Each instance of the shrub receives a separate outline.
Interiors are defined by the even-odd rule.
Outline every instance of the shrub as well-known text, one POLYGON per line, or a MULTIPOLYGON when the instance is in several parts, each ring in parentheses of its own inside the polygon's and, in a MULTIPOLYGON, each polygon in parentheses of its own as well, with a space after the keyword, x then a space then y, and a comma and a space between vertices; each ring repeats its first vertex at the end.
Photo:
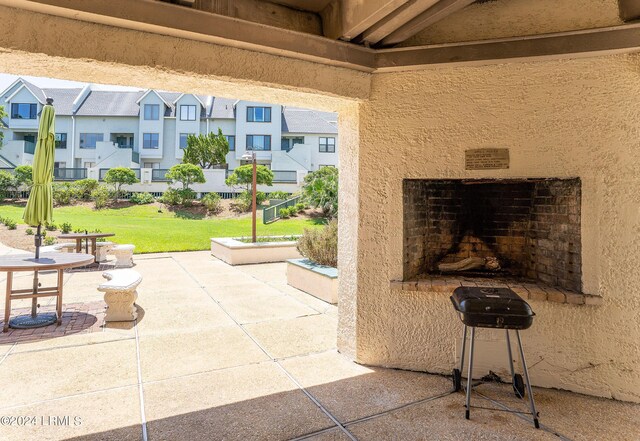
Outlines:
POLYGON ((286 219, 293 215, 294 213, 294 207, 284 207, 279 210, 279 216, 284 219, 286 219))
POLYGON ((196 193, 192 190, 188 188, 184 188, 179 190, 178 191, 179 200, 181 204, 181 205, 187 207, 191 206, 193 202, 196 198, 196 193))
POLYGON ((72 201, 74 194, 71 184, 67 183, 54 183, 52 189, 52 194, 53 200, 56 205, 69 205, 72 201))
POLYGON ((108 187, 101 185, 91 192, 91 198, 94 202, 95 208, 97 209, 101 209, 106 207, 109 200, 112 196, 112 192, 108 187))
MULTIPOLYGON (((252 185, 253 173, 253 164, 248 164, 237 167, 225 180, 226 185, 233 188, 245 186, 245 190, 249 191, 252 185)), ((258 185, 264 185, 271 186, 273 181, 273 172, 264 165, 258 165, 256 168, 256 181, 258 185)))
POLYGON ((13 220, 9 219, 6 219, 4 223, 6 227, 10 230, 15 230, 17 227, 17 222, 13 220))
POLYGON ((321 167, 320 169, 305 176, 304 183, 302 187, 302 191, 305 199, 311 206, 322 209, 325 216, 330 217, 334 217, 338 215, 338 169, 333 167, 321 167))
POLYGON ((56 243, 56 238, 54 237, 46 237, 44 240, 44 245, 48 246, 52 245, 56 243))
POLYGON ((47 233, 46 228, 45 230, 41 230, 41 233, 40 233, 43 238, 47 236, 47 233))
POLYGON ((312 261, 322 265, 337 267, 337 256, 338 234, 337 220, 333 219, 323 229, 305 229, 303 234, 298 241, 297 246, 298 251, 305 257, 312 261))
POLYGON ((181 182, 184 190, 190 189, 191 184, 196 183, 206 183, 202 169, 196 165, 188 163, 184 163, 175 165, 169 169, 165 176, 173 182, 181 182))
POLYGON ((219 194, 211 192, 207 194, 201 199, 201 203, 205 206, 208 211, 212 213, 218 213, 221 209, 221 198, 219 194))
POLYGON ((10 173, 6 171, 0 171, 0 198, 4 198, 9 196, 9 192, 15 190, 17 186, 17 182, 15 177, 10 173))
POLYGON ((87 178, 81 180, 75 181, 72 185, 73 197, 77 199, 84 200, 90 200, 91 194, 99 185, 98 181, 94 179, 87 178))
POLYGON ((33 169, 31 165, 20 165, 15 168, 14 173, 16 183, 16 187, 23 185, 30 187, 32 186, 33 180, 32 182, 33 169))
POLYGON ((56 231, 57 229, 57 225, 53 223, 49 224, 47 224, 45 225, 45 229, 49 231, 56 231))
POLYGON ((172 188, 168 188, 163 194, 160 198, 161 202, 167 205, 178 205, 180 202, 180 198, 179 194, 177 190, 172 188))
MULTIPOLYGON (((234 199, 232 203, 232 207, 237 211, 241 212, 245 212, 251 210, 252 204, 252 192, 247 190, 240 193, 238 197, 234 199)), ((256 194, 256 201, 258 205, 262 204, 266 199, 266 194, 259 190, 256 194)))
POLYGON ((299 213, 304 211, 306 207, 304 203, 296 203, 294 207, 296 212, 298 212, 299 213))
POLYGON ((64 223, 62 223, 60 227, 62 233, 66 234, 71 232, 72 230, 72 226, 70 223, 66 222, 64 223))
POLYGON ((113 185, 115 191, 113 197, 117 200, 120 196, 121 190, 124 185, 130 185, 138 182, 135 172, 131 169, 126 167, 115 167, 108 170, 105 175, 104 180, 105 183, 113 185))
POLYGON ((290 195, 288 192, 282 191, 274 191, 269 194, 269 199, 275 199, 284 200, 289 199, 290 195))
POLYGON ((144 193, 135 193, 130 197, 130 201, 132 202, 140 205, 153 203, 156 199, 151 194, 147 192, 142 192, 144 193))
POLYGON ((33 229, 29 228, 28 227, 25 231, 26 234, 29 235, 34 235, 34 233, 33 229))

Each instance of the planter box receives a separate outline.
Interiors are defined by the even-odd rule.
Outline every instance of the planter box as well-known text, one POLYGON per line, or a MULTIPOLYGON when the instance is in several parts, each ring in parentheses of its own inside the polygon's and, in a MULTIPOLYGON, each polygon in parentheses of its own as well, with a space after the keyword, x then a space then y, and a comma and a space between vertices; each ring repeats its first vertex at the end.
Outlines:
POLYGON ((337 268, 317 264, 307 259, 291 259, 287 261, 287 281, 289 285, 303 291, 331 304, 336 304, 338 300, 337 296, 338 288, 338 272, 337 268))
MULTIPOLYGON (((211 238, 211 252, 213 256, 231 265, 252 264, 274 262, 283 262, 289 259, 301 257, 296 248, 296 241, 261 242, 255 243, 246 243, 233 238, 211 238)), ((274 239, 279 236, 273 236, 274 239)))

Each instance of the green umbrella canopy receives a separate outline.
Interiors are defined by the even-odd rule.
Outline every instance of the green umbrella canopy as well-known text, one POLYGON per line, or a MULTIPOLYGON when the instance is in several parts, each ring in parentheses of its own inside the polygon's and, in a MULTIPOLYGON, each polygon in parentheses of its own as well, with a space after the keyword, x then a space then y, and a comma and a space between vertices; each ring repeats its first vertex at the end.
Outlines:
POLYGON ((53 173, 55 150, 55 126, 54 121, 55 115, 55 111, 52 105, 47 104, 43 108, 40 119, 37 143, 34 157, 33 168, 33 183, 23 217, 24 221, 29 225, 34 226, 41 224, 51 223, 53 208, 52 189, 53 173))

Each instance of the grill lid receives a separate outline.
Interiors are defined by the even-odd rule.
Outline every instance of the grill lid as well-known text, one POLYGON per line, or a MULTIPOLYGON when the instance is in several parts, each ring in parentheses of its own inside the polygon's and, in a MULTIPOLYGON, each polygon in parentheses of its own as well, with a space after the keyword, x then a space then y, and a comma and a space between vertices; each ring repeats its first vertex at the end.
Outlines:
POLYGON ((459 287, 455 289, 451 299, 455 309, 462 314, 481 315, 495 315, 527 317, 532 317, 535 315, 528 303, 511 290, 507 288, 477 287, 459 287))

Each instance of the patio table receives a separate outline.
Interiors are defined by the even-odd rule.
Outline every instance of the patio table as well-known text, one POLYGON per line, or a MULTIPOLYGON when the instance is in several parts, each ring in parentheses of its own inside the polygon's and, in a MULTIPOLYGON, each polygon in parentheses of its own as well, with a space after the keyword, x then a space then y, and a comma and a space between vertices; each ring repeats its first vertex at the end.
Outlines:
POLYGON ((63 288, 63 273, 65 269, 87 265, 94 261, 94 256, 89 254, 52 252, 42 254, 37 260, 33 254, 21 254, 0 256, 0 271, 7 272, 3 333, 8 331, 11 306, 11 301, 21 299, 36 299, 40 297, 56 297, 56 304, 57 324, 61 324, 63 288), (57 270, 57 285, 48 287, 39 287, 39 283, 34 283, 34 287, 27 289, 13 289, 13 276, 15 272, 38 272, 48 270, 57 270))
POLYGON ((91 242, 91 254, 96 258, 97 239, 102 238, 115 236, 115 233, 68 233, 57 236, 60 239, 71 239, 76 241, 76 253, 82 253, 82 241, 86 240, 85 251, 89 255, 88 245, 89 241, 91 242))

